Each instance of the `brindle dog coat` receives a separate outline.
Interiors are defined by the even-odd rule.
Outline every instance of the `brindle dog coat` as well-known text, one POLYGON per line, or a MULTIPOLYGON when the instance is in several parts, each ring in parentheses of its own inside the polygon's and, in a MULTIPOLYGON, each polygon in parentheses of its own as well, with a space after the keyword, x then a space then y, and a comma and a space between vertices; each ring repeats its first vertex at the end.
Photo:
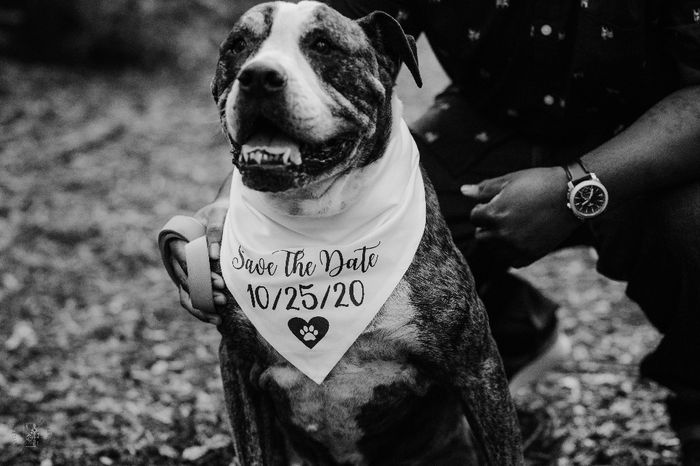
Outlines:
MULTIPOLYGON (((424 172, 427 211, 426 228, 412 264, 383 307, 321 385, 317 385, 279 355, 254 329, 230 294, 227 306, 222 311, 220 362, 237 458, 244 465, 274 465, 301 464, 423 465, 474 464, 469 426, 482 450, 481 460, 493 466, 522 465, 518 426, 503 368, 469 269, 454 244, 440 211, 434 190, 424 172)), ((227 137, 232 145, 233 160, 247 187, 265 193, 270 202, 292 214, 308 215, 342 208, 347 191, 335 187, 334 180, 354 176, 384 153, 392 123, 392 93, 400 62, 405 62, 420 86, 414 42, 391 17, 380 12, 353 22, 325 5, 313 2, 289 3, 277 2, 258 5, 242 16, 222 45, 212 89, 227 137), (242 158, 241 145, 262 127, 278 131, 298 145, 302 163, 271 166, 242 158)))

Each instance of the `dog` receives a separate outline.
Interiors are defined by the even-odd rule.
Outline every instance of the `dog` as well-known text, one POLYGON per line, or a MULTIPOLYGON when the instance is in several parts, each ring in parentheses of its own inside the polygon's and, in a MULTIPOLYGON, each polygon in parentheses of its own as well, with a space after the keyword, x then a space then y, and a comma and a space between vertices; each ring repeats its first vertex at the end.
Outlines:
MULTIPOLYGON (((238 300, 227 290, 227 305, 222 310, 220 364, 237 460, 244 465, 314 464, 413 465, 467 464, 475 459, 471 430, 486 464, 500 466, 523 464, 518 425, 499 354, 491 336, 484 308, 476 293, 473 278, 440 213, 436 194, 421 168, 424 225, 407 266, 383 304, 326 375, 315 381, 282 356, 241 309, 241 289, 238 300)), ((402 62, 421 86, 415 43, 392 17, 378 11, 354 22, 320 2, 263 3, 243 14, 221 46, 212 89, 243 192, 263 208, 282 216, 322 221, 346 210, 366 190, 391 181, 391 176, 375 176, 402 119, 393 88, 402 62)), ((289 330, 298 334, 300 351, 315 352, 314 346, 330 329, 322 317, 307 320, 297 317, 289 320, 289 330)), ((279 266, 251 256, 239 247, 230 262, 252 274, 272 276, 279 266)), ((339 268, 371 268, 378 258, 365 248, 362 258, 340 260, 339 268)), ((251 314, 273 301, 267 289, 257 298, 250 286, 251 314)), ((311 264, 287 257, 292 273, 310 273, 311 264)), ((404 169, 410 157, 393 158, 390 174, 404 169)), ((309 296, 307 301, 315 308, 322 296, 309 296)), ((353 299, 360 301, 359 284, 353 299)), ((332 254, 326 255, 326 272, 332 254)))

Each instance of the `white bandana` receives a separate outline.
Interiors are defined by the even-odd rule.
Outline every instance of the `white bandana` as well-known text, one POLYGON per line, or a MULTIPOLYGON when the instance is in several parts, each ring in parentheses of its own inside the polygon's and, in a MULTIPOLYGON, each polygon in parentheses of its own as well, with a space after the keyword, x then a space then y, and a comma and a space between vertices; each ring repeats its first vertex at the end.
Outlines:
POLYGON ((426 206, 418 150, 405 122, 399 119, 395 125, 385 154, 366 168, 366 183, 356 202, 341 213, 328 217, 304 217, 288 215, 273 210, 243 185, 237 169, 232 180, 230 206, 225 222, 221 253, 222 274, 227 287, 259 334, 287 360, 319 385, 372 320, 392 293, 411 263, 424 231, 426 206))

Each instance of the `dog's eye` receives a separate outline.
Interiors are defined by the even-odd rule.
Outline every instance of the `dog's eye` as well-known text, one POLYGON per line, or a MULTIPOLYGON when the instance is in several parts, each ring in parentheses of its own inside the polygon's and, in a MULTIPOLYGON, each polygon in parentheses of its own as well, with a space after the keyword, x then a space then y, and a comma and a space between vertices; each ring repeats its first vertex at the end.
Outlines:
POLYGON ((235 53, 240 53, 244 51, 247 45, 246 41, 241 38, 237 38, 233 43, 231 47, 232 51, 235 53))
POLYGON ((330 43, 326 39, 322 38, 318 38, 311 43, 311 48, 315 51, 321 54, 326 54, 330 52, 331 48, 330 43))

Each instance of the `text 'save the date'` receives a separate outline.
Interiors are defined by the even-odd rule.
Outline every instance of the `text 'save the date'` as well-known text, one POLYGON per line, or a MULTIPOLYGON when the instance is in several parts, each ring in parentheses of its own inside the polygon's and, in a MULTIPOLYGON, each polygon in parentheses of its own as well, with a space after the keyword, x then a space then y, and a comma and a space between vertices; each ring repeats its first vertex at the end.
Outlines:
MULTIPOLYGON (((351 255, 344 254, 338 249, 323 249, 318 252, 318 257, 307 258, 305 249, 275 251, 269 256, 279 260, 254 259, 248 256, 242 247, 238 247, 238 255, 230 261, 234 270, 245 270, 251 275, 274 277, 281 274, 285 277, 311 278, 317 271, 330 278, 341 277, 346 270, 363 274, 376 266, 380 256, 375 251, 382 243, 378 242, 375 246, 365 246, 353 250, 351 255)), ((329 306, 336 309, 361 306, 365 298, 365 285, 361 279, 354 279, 347 282, 339 281, 322 286, 311 283, 280 287, 248 284, 247 291, 252 309, 268 310, 311 311, 325 309, 329 306)))

